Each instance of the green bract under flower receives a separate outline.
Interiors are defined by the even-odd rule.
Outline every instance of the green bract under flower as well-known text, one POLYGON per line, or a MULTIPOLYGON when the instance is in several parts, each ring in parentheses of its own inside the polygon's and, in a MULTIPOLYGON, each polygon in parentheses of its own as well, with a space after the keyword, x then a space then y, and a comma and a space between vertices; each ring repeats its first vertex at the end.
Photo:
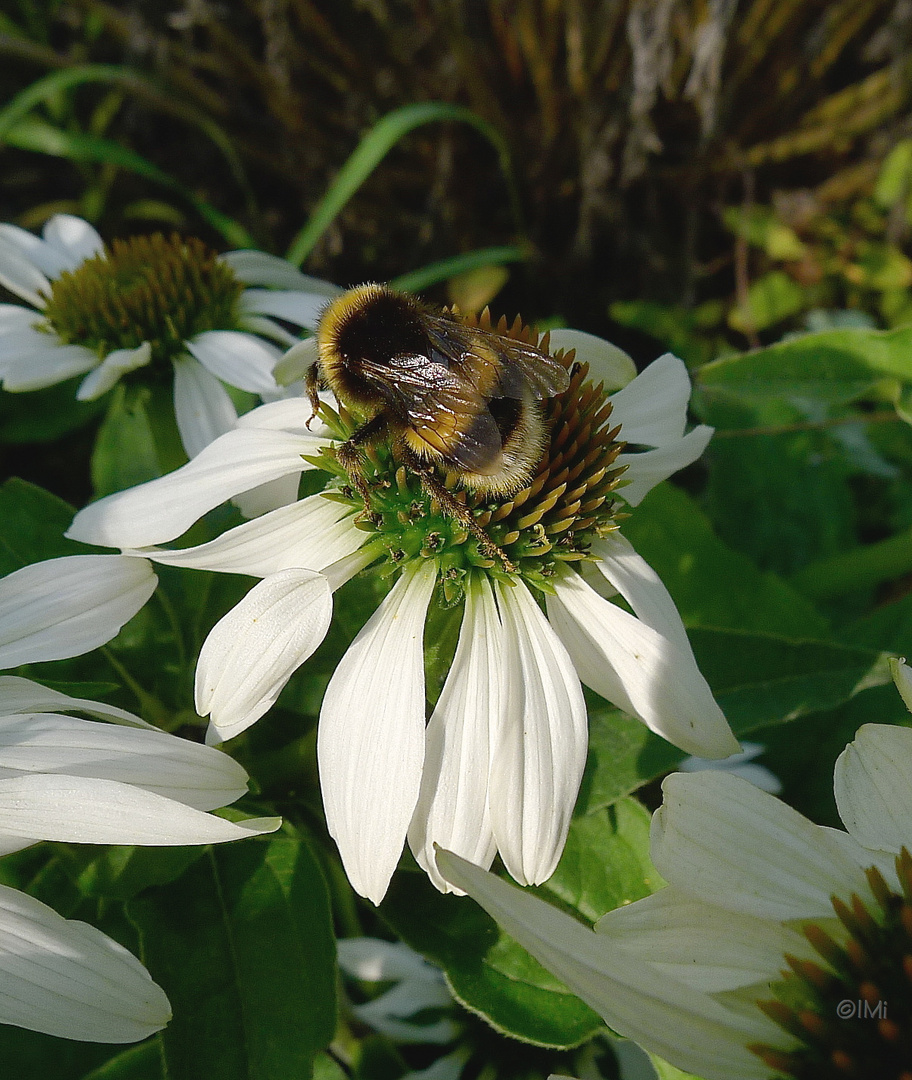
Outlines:
POLYGON ((54 333, 65 344, 85 346, 102 358, 116 349, 134 349, 148 341, 153 362, 170 360, 185 351, 184 341, 206 331, 218 329, 240 329, 236 308, 244 287, 230 266, 199 239, 157 234, 117 240, 70 271, 65 270, 52 282, 44 311, 48 331, 54 333))
MULTIPOLYGON (((458 476, 452 473, 445 482, 458 501, 469 506, 494 547, 502 551, 525 581, 549 593, 557 564, 588 560, 593 539, 606 537, 617 528, 617 507, 612 495, 626 467, 614 465, 626 443, 618 440, 620 426, 612 422, 612 404, 603 386, 589 381, 589 364, 575 362, 573 350, 556 356, 570 370, 570 385, 564 393, 545 401, 544 416, 549 441, 530 481, 514 495, 502 498, 461 489, 458 476)), ((371 447, 365 452, 364 474, 370 493, 370 509, 355 522, 359 528, 376 534, 393 568, 416 558, 436 558, 445 601, 455 604, 462 596, 467 572, 474 570, 509 578, 500 563, 461 522, 446 513, 422 486, 420 478, 396 460, 395 452, 387 443, 371 447)), ((365 506, 330 448, 310 460, 319 468, 334 474, 336 490, 326 494, 364 512, 365 506)), ((320 413, 338 439, 346 440, 362 421, 343 406, 337 411, 324 403, 320 413)), ((529 340, 529 332, 516 330, 514 335, 529 340)))

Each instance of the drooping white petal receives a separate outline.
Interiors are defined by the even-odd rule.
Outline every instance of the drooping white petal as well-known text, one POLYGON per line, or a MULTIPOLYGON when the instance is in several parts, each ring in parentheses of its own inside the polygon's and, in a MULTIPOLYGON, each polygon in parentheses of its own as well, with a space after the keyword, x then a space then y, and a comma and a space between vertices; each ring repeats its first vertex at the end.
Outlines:
POLYGON ((404 980, 365 1004, 352 1006, 353 1013, 360 1020, 382 1034, 398 1041, 443 1045, 456 1038, 458 1029, 453 1020, 443 1017, 430 1021, 425 1018, 430 1010, 437 1011, 453 1006, 453 1000, 441 977, 438 982, 404 980))
POLYGON ((262 390, 272 390, 277 387, 271 371, 281 355, 281 351, 271 344, 250 334, 239 331, 213 330, 204 332, 185 342, 187 350, 210 372, 230 385, 249 392, 258 393, 262 390))
POLYGON ((304 378, 311 366, 318 360, 317 337, 310 337, 293 345, 283 356, 274 369, 274 375, 279 385, 286 386, 304 378))
POLYGON ((0 714, 36 712, 80 712, 118 724, 160 730, 127 710, 103 703, 71 696, 18 676, 0 676, 0 714))
POLYGON ((575 349, 576 353, 576 360, 590 365, 589 378, 595 383, 602 382, 608 392, 615 391, 631 382, 637 375, 636 365, 629 355, 620 348, 605 340, 589 333, 569 328, 561 328, 550 331, 550 351, 575 349))
MULTIPOLYGON (((707 447, 715 428, 700 424, 680 439, 655 449, 637 453, 620 453, 615 462, 616 467, 627 467, 616 493, 630 505, 635 506, 659 483, 698 459, 707 447)), ((622 426, 620 438, 629 438, 627 431, 622 426)))
POLYGON ((211 810, 235 801, 247 792, 247 776, 243 768, 226 754, 160 731, 117 726, 51 713, 0 716, 0 775, 6 778, 19 773, 54 773, 112 780, 135 785, 200 810, 211 810))
POLYGON ((91 370, 98 364, 98 358, 92 351, 79 345, 64 345, 55 343, 57 338, 41 334, 42 340, 29 350, 23 350, 7 356, 0 367, 4 390, 11 392, 30 392, 48 387, 91 370))
POLYGON ((107 546, 131 548, 148 546, 175 539, 205 513, 222 502, 261 483, 313 467, 302 460, 302 454, 315 454, 326 441, 309 435, 239 426, 211 443, 187 464, 167 475, 126 491, 118 492, 89 505, 77 514, 66 536, 73 539, 107 546))
POLYGON ((332 298, 343 293, 343 289, 327 281, 304 274, 286 260, 274 255, 255 250, 235 250, 219 256, 223 261, 229 264, 239 279, 249 285, 269 286, 280 288, 312 292, 327 298, 332 298))
POLYGON ((194 547, 172 551, 144 548, 132 552, 165 564, 261 577, 292 568, 304 568, 318 571, 359 549, 368 536, 353 526, 351 508, 317 494, 282 507, 227 531, 211 541, 194 547))
POLYGON ((690 756, 681 761, 676 768, 683 772, 696 772, 708 769, 720 769, 747 780, 762 790, 775 795, 781 791, 782 784, 778 777, 768 768, 752 760, 764 752, 764 745, 745 741, 740 752, 724 759, 710 759, 697 756, 690 756))
POLYGON ((549 619, 570 654, 580 679, 603 697, 643 721, 652 730, 685 751, 705 757, 726 757, 741 749, 696 665, 688 646, 686 653, 673 641, 592 590, 575 571, 559 566, 553 582, 555 591, 546 601, 549 619))
MULTIPOLYGON (((11 292, 32 304, 40 310, 44 309, 46 296, 50 293, 51 287, 48 279, 39 267, 31 253, 26 254, 20 244, 13 242, 14 238, 8 231, 17 227, 6 225, 0 225, 0 283, 11 292)), ((42 242, 36 237, 27 234, 39 246, 42 242)))
POLYGON ((0 303, 0 357, 4 356, 4 347, 9 335, 30 330, 35 334, 41 333, 34 328, 36 322, 42 322, 42 317, 33 309, 14 304, 0 303))
POLYGON ((854 839, 866 848, 898 853, 903 846, 912 851, 912 729, 896 726, 865 724, 858 731, 855 738, 837 759, 834 776, 834 792, 841 819, 854 839))
POLYGON ((116 635, 120 629, 145 603, 155 590, 157 579, 149 562, 116 555, 85 555, 60 558, 29 565, 0 580, 0 667, 12 667, 21 664, 76 656, 102 645, 116 635))
POLYGON ((728 1010, 708 995, 668 977, 612 940, 603 940, 572 917, 447 851, 438 853, 438 864, 445 877, 475 899, 514 939, 604 1018, 612 1029, 681 1068, 712 1080, 756 1080, 764 1075, 746 1044, 757 1041, 768 1041, 776 1030, 758 1009, 750 1018, 728 1010))
MULTIPOLYGON (((256 334, 276 343, 282 348, 288 348, 298 340, 296 336, 287 330, 275 319, 266 316, 247 313, 239 320, 239 329, 256 334)), ((267 400, 266 395, 276 393, 276 391, 263 390, 260 394, 267 400)))
POLYGON ((569 655, 523 582, 507 586, 497 582, 495 589, 503 630, 502 665, 505 676, 502 704, 503 718, 492 753, 489 794, 491 822, 501 857, 514 878, 524 884, 539 884, 551 875, 562 853, 585 763, 588 743, 588 727, 582 688, 569 655))
POLYGON ((90 401, 100 397, 115 385, 123 375, 148 364, 151 360, 151 346, 149 342, 144 342, 136 348, 115 350, 108 354, 97 368, 91 371, 81 383, 76 395, 79 401, 90 401))
POLYGON ((56 214, 47 221, 42 231, 45 242, 70 259, 66 269, 74 269, 83 261, 95 255, 103 253, 104 242, 93 226, 83 219, 70 214, 56 214))
POLYGON ((889 665, 892 677, 906 707, 912 712, 912 668, 903 661, 896 658, 890 658, 889 665))
POLYGON ((402 941, 391 942, 381 939, 369 937, 343 938, 337 941, 338 963, 343 972, 359 981, 384 982, 407 979, 428 982, 442 982, 442 975, 440 969, 431 964, 402 941))
POLYGON ((4 885, 0 890, 0 1022, 68 1039, 120 1044, 144 1039, 166 1025, 171 1015, 168 999, 143 966, 122 947, 86 923, 66 920, 38 900, 4 885))
POLYGON ((733 911, 776 920, 832 918, 831 896, 869 895, 859 858, 851 859, 844 842, 835 842, 830 835, 779 800, 739 778, 717 771, 690 774, 674 773, 663 782, 664 804, 652 818, 651 857, 661 876, 690 895, 733 911))
POLYGON ((38 774, 0 780, 0 833, 62 842, 157 846, 221 843, 274 831, 281 825, 281 818, 263 818, 234 823, 138 787, 112 780, 69 775, 38 774))
POLYGON ((592 551, 599 559, 593 565, 629 604, 639 619, 670 640, 683 651, 691 652, 690 644, 677 607, 658 575, 619 532, 615 531, 610 536, 593 540, 592 551))
POLYGON ((270 315, 312 330, 317 328, 322 311, 327 303, 326 295, 298 290, 248 289, 241 295, 239 307, 242 313, 270 315))
POLYGON ((596 932, 641 958, 672 978, 706 993, 723 992, 765 982, 782 967, 784 953, 800 956, 809 954, 812 948, 802 934, 775 921, 732 912, 692 897, 672 886, 632 903, 609 912, 596 924, 596 932))
POLYGON ((210 715, 209 742, 219 742, 233 737, 251 725, 272 706, 290 676, 313 652, 324 638, 332 617, 332 594, 326 577, 309 569, 286 569, 265 578, 213 627, 202 647, 196 671, 196 708, 200 715, 210 715))
POLYGON ((497 850, 488 810, 488 775, 491 768, 491 750, 496 742, 503 709, 502 698, 503 686, 502 629, 490 585, 485 578, 471 581, 466 590, 466 604, 456 652, 444 685, 426 730, 426 750, 419 797, 408 833, 408 841, 413 854, 438 889, 445 892, 453 890, 437 870, 434 846, 444 847, 488 869, 497 850))
POLYGON ((244 518, 249 519, 257 517, 298 501, 298 492, 300 484, 300 476, 293 474, 289 474, 257 486, 232 498, 232 502, 244 518))
POLYGON ((423 644, 423 628, 437 570, 430 559, 415 569, 406 570, 354 641, 335 670, 325 694, 318 727, 318 757, 321 787, 329 831, 336 841, 349 879, 355 891, 379 904, 397 864, 418 797, 424 753, 425 731, 423 644))
POLYGON ((612 421, 622 425, 622 437, 629 443, 658 447, 679 440, 684 434, 687 407, 691 392, 690 380, 685 363, 667 352, 650 364, 632 381, 612 396, 612 421))
POLYGON ((175 417, 185 451, 191 459, 197 456, 203 449, 217 438, 234 428, 237 420, 237 412, 229 394, 219 379, 189 355, 174 360, 174 385, 173 390, 175 417))
MULTIPOLYGON (((316 419, 307 427, 311 412, 310 405, 306 398, 290 397, 256 407, 239 418, 237 426, 241 428, 295 432, 322 439, 327 443, 332 436, 329 431, 316 419)), ((304 452, 315 453, 316 448, 304 452)))

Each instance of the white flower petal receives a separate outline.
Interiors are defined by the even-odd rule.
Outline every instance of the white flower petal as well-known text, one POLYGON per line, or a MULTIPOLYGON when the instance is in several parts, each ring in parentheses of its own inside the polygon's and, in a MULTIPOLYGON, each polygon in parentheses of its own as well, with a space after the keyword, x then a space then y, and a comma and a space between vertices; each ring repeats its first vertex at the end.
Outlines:
POLYGON ((303 454, 315 454, 326 441, 314 436, 239 426, 210 444, 187 464, 167 475, 134 488, 108 496, 86 507, 77 514, 67 534, 71 539, 108 546, 130 548, 147 546, 171 540, 180 535, 207 511, 238 494, 277 477, 298 473, 312 467, 301 459, 303 454))
POLYGON ((562 853, 587 755, 588 727, 582 689, 570 657, 524 583, 506 585, 496 582, 495 591, 503 627, 504 715, 492 754, 489 796, 491 821, 500 854, 512 877, 524 884, 538 884, 550 877, 562 853))
MULTIPOLYGON (((620 453, 615 462, 615 467, 628 466, 616 494, 635 507, 658 484, 699 458, 706 448, 714 432, 714 428, 701 424, 678 440, 655 449, 637 453, 620 453)), ((622 427, 620 435, 621 439, 629 437, 627 431, 622 427)))
POLYGON ((371 937, 343 938, 337 941, 338 963, 344 973, 360 981, 383 982, 405 979, 442 984, 442 972, 401 941, 391 942, 371 937))
POLYGON ((91 371, 81 383, 76 395, 77 399, 81 401, 95 400, 109 390, 126 374, 150 363, 151 359, 151 346, 149 342, 144 342, 134 349, 117 349, 108 354, 97 368, 91 371))
POLYGON ((631 614, 596 594, 574 570, 559 567, 554 582, 555 593, 547 598, 547 608, 550 621, 569 652, 581 680, 612 703, 642 720, 650 729, 687 752, 706 757, 727 757, 741 749, 694 661, 693 656, 631 614))
POLYGON ((185 356, 174 360, 174 385, 173 389, 175 417, 184 448, 189 458, 194 458, 208 445, 217 438, 234 428, 237 420, 237 412, 229 394, 219 379, 191 357, 185 356))
MULTIPOLYGON (((327 441, 331 437, 329 431, 315 420, 308 429, 307 423, 310 418, 311 410, 308 399, 297 396, 276 401, 256 407, 239 418, 237 427, 291 432, 304 434, 313 437, 321 437, 327 441)), ((306 453, 316 453, 314 449, 306 453)))
POLYGON ((359 549, 367 539, 367 535, 353 526, 351 508, 317 494, 278 509, 229 530, 207 543, 181 550, 167 551, 148 548, 130 551, 161 563, 264 578, 281 570, 299 567, 319 571, 359 549))
MULTIPOLYGON (((298 340, 297 336, 286 329, 277 321, 269 317, 247 313, 240 319, 239 328, 245 331, 258 335, 276 343, 281 349, 286 349, 293 345, 298 340)), ((269 396, 281 392, 274 389, 260 391, 264 400, 270 400, 269 396)))
POLYGON ((576 360, 590 365, 589 378, 595 383, 602 382, 608 392, 615 391, 631 382, 637 375, 636 365, 629 355, 620 348, 605 340, 589 333, 569 328, 561 328, 550 331, 550 348, 552 353, 558 350, 568 351, 573 348, 576 352, 576 360))
POLYGON ((612 396, 612 421, 622 425, 622 437, 629 443, 659 447, 678 440, 683 436, 691 390, 690 380, 685 363, 667 352, 649 365, 629 384, 612 396))
POLYGON ((488 778, 491 750, 496 741, 502 712, 503 660, 501 653, 502 629, 490 585, 485 578, 472 579, 466 591, 466 603, 456 653, 426 731, 426 752, 419 797, 407 838, 415 858, 441 892, 453 891, 437 870, 434 845, 450 850, 485 868, 489 868, 497 851, 488 810, 488 778))
POLYGON ((279 385, 286 386, 304 378, 309 370, 318 359, 317 337, 310 337, 293 345, 283 356, 274 369, 274 375, 279 385))
POLYGON ((25 894, 0 885, 0 1022, 73 1040, 121 1043, 142 1040, 165 1026, 171 1015, 168 999, 143 966, 121 946, 85 923, 65 920, 52 909, 25 894))
POLYGON ((196 674, 196 708, 200 715, 212 715, 207 741, 223 741, 237 735, 252 724, 272 706, 290 676, 313 652, 325 637, 332 617, 332 593, 324 575, 305 569, 287 569, 267 577, 213 627, 201 649, 196 674))
POLYGON ((212 330, 204 332, 185 342, 186 349, 210 372, 228 384, 253 393, 277 388, 272 371, 282 352, 271 344, 244 332, 225 330, 212 330))
POLYGON ((0 714, 36 712, 80 712, 116 723, 155 730, 159 730, 131 712, 103 703, 71 696, 41 685, 30 680, 14 676, 0 676, 0 714))
POLYGON ((318 757, 321 786, 328 828, 336 841, 351 885, 358 893, 379 904, 395 870, 418 797, 424 753, 425 729, 425 703, 423 653, 423 628, 437 570, 430 559, 415 569, 407 569, 353 642, 335 670, 324 697, 318 728, 318 757))
POLYGON ((784 953, 801 956, 810 954, 812 950, 806 938, 800 933, 774 921, 732 912, 693 898, 671 886, 635 902, 607 913, 596 925, 596 932, 630 952, 634 952, 661 973, 704 992, 711 993, 732 990, 768 981, 771 974, 782 967, 784 953))
POLYGON ((36 322, 41 323, 42 317, 32 308, 24 307, 20 305, 0 303, 0 358, 4 355, 5 344, 11 334, 30 330, 34 335, 40 333, 35 327, 36 322))
POLYGON ((259 485, 235 496, 231 500, 243 517, 249 519, 257 517, 298 501, 298 494, 300 483, 300 475, 290 474, 259 485))
POLYGON ((766 1040, 777 1030, 757 1009, 754 1016, 746 1017, 730 1011, 709 996, 661 974, 635 954, 594 933, 572 917, 450 853, 441 850, 437 861, 445 877, 474 898, 514 939, 606 1020, 612 1029, 685 1070, 696 1072, 710 1080, 758 1080, 757 1058, 746 1049, 747 1042, 766 1040))
POLYGON ((362 1005, 352 1005, 352 1011, 357 1018, 379 1032, 397 1041, 433 1044, 444 1044, 456 1038, 459 1030, 451 1019, 443 1018, 433 1021, 422 1020, 422 1014, 426 1015, 428 1010, 438 1010, 453 1006, 453 999, 441 979, 438 983, 403 981, 378 997, 362 1005))
POLYGON ((896 726, 865 724, 858 731, 855 738, 840 755, 835 765, 834 792, 841 819, 852 837, 866 848, 898 853, 902 847, 912 849, 912 729, 896 726))
POLYGON ((56 214, 49 219, 43 229, 42 234, 45 241, 57 250, 65 254, 70 259, 67 269, 73 269, 85 260, 104 251, 104 243, 97 231, 86 221, 73 215, 63 214, 56 214))
POLYGON ((79 843, 160 846, 220 843, 275 831, 282 821, 276 818, 253 819, 236 823, 208 814, 141 788, 111 780, 68 775, 38 774, 0 780, 0 833, 16 836, 30 835, 38 839, 79 843))
POLYGON ((312 330, 316 329, 323 310, 327 304, 327 298, 324 294, 295 290, 249 289, 242 294, 239 307, 242 313, 269 315, 312 330))
POLYGON ((315 278, 304 274, 285 259, 266 253, 254 250, 236 250, 224 254, 219 257, 230 266, 239 279, 249 285, 270 286, 316 293, 327 298, 332 298, 341 294, 345 291, 337 286, 322 279, 315 278))
POLYGON ((658 575, 619 532, 615 531, 610 536, 592 541, 592 551, 598 558, 595 567, 629 604, 638 618, 668 639, 685 652, 691 653, 691 647, 680 615, 670 595, 658 575))
MULTIPOLYGON (((49 280, 36 264, 35 260, 23 251, 20 245, 13 242, 8 230, 15 227, 0 224, 0 284, 16 295, 32 304, 40 310, 44 309, 46 298, 52 289, 49 280)), ((43 243, 37 238, 27 234, 37 244, 43 243)))
POLYGON ((691 774, 674 773, 663 782, 664 804, 652 818, 651 857, 661 876, 690 895, 733 911, 776 920, 832 918, 831 895, 870 894, 858 861, 849 856, 845 842, 835 842, 830 835, 779 800, 743 780, 715 770, 691 774))
POLYGON ((243 768, 222 752, 159 731, 121 727, 50 713, 0 716, 0 768, 4 777, 17 773, 54 773, 120 781, 143 788, 200 810, 211 810, 234 802, 247 792, 247 776, 243 768))
POLYGON ((55 344, 56 338, 41 334, 42 340, 32 349, 19 352, 3 361, 0 370, 4 389, 10 392, 30 392, 48 387, 91 370, 98 364, 98 357, 88 349, 78 345, 55 344))
POLYGON ((155 590, 157 579, 148 561, 115 555, 85 555, 59 558, 26 566, 0 580, 0 667, 12 667, 21 664, 76 656, 102 645, 116 635, 120 629, 145 603, 155 590))
POLYGON ((74 270, 80 261, 64 249, 41 238, 26 230, 12 224, 2 223, 0 227, 0 247, 8 248, 29 262, 48 279, 52 280, 58 277, 63 270, 74 270))

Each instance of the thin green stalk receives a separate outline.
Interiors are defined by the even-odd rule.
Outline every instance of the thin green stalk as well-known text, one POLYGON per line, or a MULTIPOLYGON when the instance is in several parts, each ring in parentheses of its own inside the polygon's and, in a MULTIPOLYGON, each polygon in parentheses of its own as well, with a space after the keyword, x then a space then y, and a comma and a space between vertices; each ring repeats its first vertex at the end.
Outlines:
POLYGON ((497 152, 518 227, 521 220, 520 203, 513 175, 507 143, 498 130, 470 109, 442 102, 422 102, 403 107, 386 115, 371 128, 345 163, 306 224, 293 240, 286 257, 293 265, 300 266, 344 206, 394 145, 413 129, 428 123, 442 121, 459 121, 471 125, 483 135, 497 152))
POLYGON ((483 267, 525 260, 526 255, 521 248, 514 246, 503 246, 481 249, 436 262, 424 267, 401 275, 390 282, 393 287, 407 292, 417 292, 437 283, 448 280, 460 274, 483 267))

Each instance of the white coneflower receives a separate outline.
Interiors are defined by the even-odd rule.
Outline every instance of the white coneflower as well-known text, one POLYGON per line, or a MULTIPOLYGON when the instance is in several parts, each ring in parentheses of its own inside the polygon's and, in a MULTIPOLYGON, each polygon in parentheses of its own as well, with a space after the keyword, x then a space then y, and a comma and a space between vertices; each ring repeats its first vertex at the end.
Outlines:
POLYGON ((700 456, 712 431, 704 427, 683 433, 690 385, 683 362, 666 354, 637 377, 631 361, 606 342, 570 330, 552 334, 551 348, 577 348, 564 358, 571 375, 569 390, 545 403, 550 441, 529 484, 509 499, 467 497, 479 524, 517 570, 509 574, 461 523, 445 515, 386 447, 372 447, 365 470, 372 500, 369 518, 329 445, 348 436, 355 420, 323 407, 328 429, 307 431, 307 402, 288 400, 257 408, 191 463, 166 477, 100 501, 79 513, 68 535, 168 563, 257 576, 263 580, 214 627, 203 647, 197 671, 197 710, 210 716, 210 740, 230 739, 269 709, 292 672, 316 649, 331 620, 333 591, 369 564, 398 579, 334 671, 320 712, 318 754, 327 821, 355 890, 377 902, 383 897, 408 833, 411 849, 439 888, 448 889, 432 861, 435 841, 487 866, 497 850, 519 882, 541 882, 551 874, 562 849, 587 753, 587 727, 581 680, 687 752, 723 758, 739 748, 695 663, 679 614, 660 580, 617 531, 618 497, 636 505, 653 485, 700 456), (314 467, 327 473, 325 490, 248 522, 206 544, 177 552, 149 547, 179 536, 206 510, 249 489, 314 467), (463 608, 459 644, 430 723, 426 724, 423 635, 430 604, 463 608), (600 595, 586 577, 626 600, 633 613, 600 595))
POLYGON ((236 422, 237 412, 223 383, 261 396, 278 392, 272 371, 284 348, 296 340, 281 323, 314 329, 326 300, 342 291, 328 283, 307 277, 283 260, 257 251, 236 251, 219 256, 199 240, 160 233, 104 243, 91 224, 71 215, 54 215, 44 227, 42 238, 10 224, 0 224, 0 283, 32 306, 0 304, 0 382, 8 392, 36 390, 84 374, 76 396, 82 401, 98 398, 131 372, 149 366, 144 378, 155 379, 173 371, 175 416, 187 454, 191 457, 236 422))
MULTIPOLYGON (((445 877, 473 896, 521 944, 620 1033, 680 1068, 711 1080, 755 1080, 852 1077, 902 1080, 912 1074, 912 759, 912 729, 867 724, 837 760, 833 789, 846 832, 819 826, 744 779, 723 772, 675 773, 664 781, 665 802, 653 818, 652 858, 668 887, 607 915, 591 930, 564 913, 443 851, 438 858, 445 877)), ((912 690, 912 673, 905 665, 894 673, 901 689, 912 690)))
MULTIPOLYGON (((237 800, 247 789, 247 773, 225 754, 159 731, 125 710, 61 693, 24 678, 0 676, 0 853, 7 854, 41 840, 158 846, 219 843, 275 830, 275 818, 235 823, 204 813, 237 800), (70 716, 74 711, 114 722, 108 724, 70 716)), ((163 1027, 171 1016, 167 998, 142 965, 123 948, 92 927, 62 918, 42 903, 14 889, 0 885, 0 1021, 76 1040, 126 1042, 142 1039, 163 1027)), ((35 563, 0 579, 0 668, 76 656, 111 639, 154 590, 156 579, 149 562, 120 556, 86 555, 35 563)))

